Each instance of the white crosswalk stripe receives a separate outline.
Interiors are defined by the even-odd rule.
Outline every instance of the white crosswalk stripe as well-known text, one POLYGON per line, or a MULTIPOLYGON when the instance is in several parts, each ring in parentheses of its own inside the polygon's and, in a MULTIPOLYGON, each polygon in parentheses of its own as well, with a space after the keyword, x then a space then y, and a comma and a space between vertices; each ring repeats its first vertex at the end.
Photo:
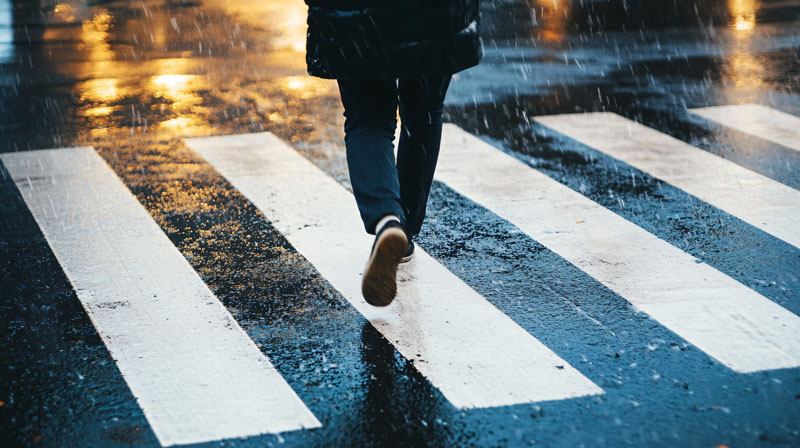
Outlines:
POLYGON ((271 133, 234 136, 188 139, 187 144, 200 154, 253 203, 304 257, 310 261, 327 280, 397 348, 457 408, 478 408, 568 398, 603 393, 601 389, 529 334, 419 248, 413 262, 400 268, 398 299, 388 308, 377 308, 366 304, 360 293, 360 275, 372 241, 364 232, 351 193, 271 133))
POLYGON ((722 125, 789 148, 800 151, 800 118, 784 112, 765 106, 757 104, 742 104, 690 109, 692 113, 722 125))
POLYGON ((545 246, 581 269, 663 325, 732 369, 741 372, 747 372, 800 366, 800 318, 792 313, 722 273, 678 249, 587 198, 453 125, 445 125, 437 179, 513 224, 545 246))
POLYGON ((797 219, 800 214, 800 192, 792 188, 703 150, 613 113, 587 113, 536 117, 535 121, 579 142, 595 149, 675 186, 696 197, 742 220, 795 246, 800 248, 800 228, 797 224, 797 219))
POLYGON ((25 201, 161 444, 166 445, 196 443, 321 426, 317 420, 195 272, 146 211, 93 149, 86 147, 4 154, 0 157, 20 190, 25 201))

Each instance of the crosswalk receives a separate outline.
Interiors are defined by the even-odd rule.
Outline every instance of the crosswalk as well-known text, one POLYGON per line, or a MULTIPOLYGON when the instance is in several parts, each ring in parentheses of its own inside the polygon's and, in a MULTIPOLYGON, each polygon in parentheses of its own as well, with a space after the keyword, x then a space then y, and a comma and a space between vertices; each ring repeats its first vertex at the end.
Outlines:
POLYGON ((147 212, 93 149, 86 147, 3 154, 2 159, 73 287, 161 443, 166 446, 316 427, 321 425, 173 245, 147 212))
MULTIPOLYGON (((97 153, 88 147, 1 154, 3 161, 162 446, 185 444, 320 427, 320 423, 97 153)), ((200 155, 268 218, 273 227, 454 406, 463 410, 601 395, 605 391, 514 321, 420 248, 413 263, 401 267, 398 300, 388 308, 371 308, 360 296, 360 276, 372 238, 363 233, 351 193, 274 135, 266 133, 187 139, 187 145, 200 155)), ((662 325, 735 372, 746 373, 800 366, 800 317, 730 277, 454 125, 445 125, 436 179, 510 223, 605 286, 662 325)), ((539 123, 677 187, 797 248, 800 236, 793 224, 800 210, 798 191, 613 113, 538 117, 539 123)), ((762 126, 738 129, 789 147, 798 134, 783 116, 776 123, 764 118, 762 126)), ((722 118, 750 112, 775 117, 772 108, 730 105, 716 121, 731 127, 744 126, 722 118)))
POLYGON ((722 125, 789 148, 800 151, 800 118, 792 115, 766 106, 755 104, 721 106, 691 109, 689 111, 694 114, 722 125))
POLYGON ((587 198, 452 125, 447 125, 444 130, 437 178, 460 193, 499 215, 615 292, 671 330, 732 369, 742 372, 800 366, 800 318, 708 265, 696 263, 696 259, 587 198))
MULTIPOLYGON (((766 232, 795 246, 800 248, 800 229, 795 222, 800 214, 800 192, 760 174, 613 113, 588 113, 538 117, 535 121, 681 189, 690 194, 720 209, 725 211, 766 232)), ((795 139, 800 142, 800 134, 796 133, 795 139)))
POLYGON ((568 398, 602 393, 601 389, 556 355, 422 250, 417 251, 414 262, 401 266, 398 280, 400 300, 385 309, 369 306, 361 297, 360 280, 365 254, 371 243, 371 237, 363 232, 352 195, 334 180, 272 134, 262 133, 242 136, 216 137, 187 140, 188 145, 200 154, 265 214, 294 247, 363 315, 407 358, 415 361, 414 365, 456 408, 479 408, 568 398))

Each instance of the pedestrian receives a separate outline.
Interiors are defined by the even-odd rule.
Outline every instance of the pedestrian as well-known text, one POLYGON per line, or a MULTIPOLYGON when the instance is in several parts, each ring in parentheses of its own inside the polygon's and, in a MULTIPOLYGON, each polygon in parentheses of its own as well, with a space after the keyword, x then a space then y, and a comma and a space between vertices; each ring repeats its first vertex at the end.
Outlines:
POLYGON ((308 5, 307 65, 310 75, 337 80, 344 109, 346 157, 355 198, 366 232, 376 235, 362 280, 362 294, 367 302, 376 306, 387 306, 396 296, 396 273, 399 262, 410 260, 414 252, 413 237, 420 232, 440 147, 443 105, 452 74, 477 64, 483 54, 479 34, 479 0, 305 0, 308 5), (401 130, 396 162, 393 144, 397 122, 398 104, 401 123, 401 130))

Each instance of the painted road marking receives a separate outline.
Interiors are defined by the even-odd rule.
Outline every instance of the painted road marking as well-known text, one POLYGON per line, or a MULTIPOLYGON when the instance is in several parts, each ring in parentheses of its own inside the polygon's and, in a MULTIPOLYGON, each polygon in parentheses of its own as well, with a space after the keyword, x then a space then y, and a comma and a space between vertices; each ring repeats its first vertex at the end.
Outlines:
POLYGON ((692 146, 672 137, 613 113, 587 113, 536 117, 535 121, 571 138, 658 178, 762 230, 795 246, 800 248, 800 227, 796 224, 800 214, 800 192, 792 188, 715 155, 692 146))
POLYGON ((399 292, 397 300, 387 308, 372 307, 362 299, 360 291, 361 275, 373 238, 365 234, 351 193, 270 132, 232 136, 188 139, 187 144, 205 158, 235 187, 254 204, 303 256, 365 317, 457 408, 479 408, 568 398, 604 393, 601 389, 546 347, 418 247, 413 263, 403 265, 399 275, 399 292))
POLYGON ((147 212, 92 147, 0 154, 1 158, 136 399, 159 441, 163 446, 194 443, 316 427, 321 425, 253 342, 199 277, 147 212))
POLYGON ((757 104, 744 104, 691 109, 688 110, 694 114, 727 127, 767 140, 792 149, 800 151, 800 118, 784 112, 765 106, 757 104))
POLYGON ((514 224, 537 241, 578 267, 663 325, 732 369, 742 373, 800 366, 800 318, 731 278, 662 240, 587 198, 453 125, 447 124, 444 129, 442 149, 436 178, 460 193, 514 224))

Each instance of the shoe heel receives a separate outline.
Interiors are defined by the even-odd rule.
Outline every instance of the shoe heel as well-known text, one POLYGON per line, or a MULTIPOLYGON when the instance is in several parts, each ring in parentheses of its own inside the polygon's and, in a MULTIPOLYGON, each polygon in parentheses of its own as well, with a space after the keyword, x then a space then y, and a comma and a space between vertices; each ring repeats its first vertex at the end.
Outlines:
POLYGON ((397 291, 396 276, 398 266, 407 248, 407 237, 401 229, 386 229, 379 237, 366 267, 362 281, 362 294, 367 302, 374 306, 387 306, 393 301, 397 291))

